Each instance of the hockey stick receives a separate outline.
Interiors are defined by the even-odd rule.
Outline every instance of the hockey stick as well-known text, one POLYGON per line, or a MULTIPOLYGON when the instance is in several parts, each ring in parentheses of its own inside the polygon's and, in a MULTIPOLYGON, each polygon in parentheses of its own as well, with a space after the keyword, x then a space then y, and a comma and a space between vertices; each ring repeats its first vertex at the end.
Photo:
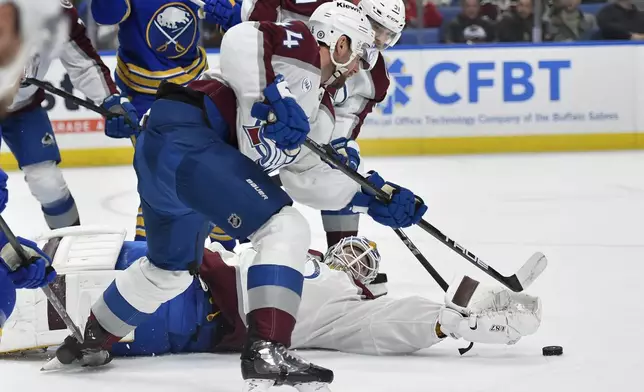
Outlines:
POLYGON ((405 245, 425 269, 428 272, 441 288, 445 293, 448 289, 449 285, 429 262, 419 250, 407 235, 400 229, 398 228, 393 230, 405 245))
MULTIPOLYGON (((422 219, 417 225, 472 264, 494 279, 515 292, 521 292, 536 280, 537 277, 543 272, 547 265, 547 259, 541 252, 537 252, 532 256, 528 260, 516 273, 510 276, 504 276, 484 262, 477 256, 444 234, 439 229, 422 219)), ((362 187, 371 191, 380 199, 384 201, 389 201, 391 196, 381 189, 377 189, 364 177, 345 165, 333 156, 332 148, 328 145, 324 147, 307 137, 304 143, 304 145, 321 158, 326 163, 336 168, 355 181, 362 187)), ((411 242, 407 240, 406 245, 411 242)), ((415 251, 410 247, 413 253, 415 251)))
POLYGON ((191 2, 199 7, 198 15, 200 19, 205 19, 205 13, 204 9, 205 3, 201 0, 190 0, 191 2))
MULTIPOLYGON (((77 340, 82 343, 83 341, 83 336, 78 328, 74 323, 63 305, 58 298, 53 292, 49 286, 43 286, 41 289, 53 307, 77 340)), ((9 243, 21 260, 21 264, 24 266, 30 265, 30 260, 22 247, 2 216, 0 216, 0 229, 3 231, 7 238, 9 243)), ((49 266, 48 271, 54 267, 49 266)))
MULTIPOLYGON (((57 88, 47 82, 32 78, 26 78, 25 83, 33 85, 42 89, 50 93, 69 100, 73 103, 88 109, 107 118, 119 117, 119 115, 99 106, 88 100, 83 99, 68 92, 57 88)), ((125 122, 134 129, 139 129, 138 124, 133 124, 126 115, 125 118, 125 122)), ((135 146, 136 138, 133 134, 130 138, 133 146, 134 144, 135 146)))

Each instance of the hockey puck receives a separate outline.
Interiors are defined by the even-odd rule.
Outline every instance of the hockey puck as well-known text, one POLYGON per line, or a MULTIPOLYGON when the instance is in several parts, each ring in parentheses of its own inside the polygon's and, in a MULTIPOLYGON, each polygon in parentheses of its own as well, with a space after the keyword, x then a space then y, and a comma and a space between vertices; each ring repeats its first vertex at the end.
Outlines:
POLYGON ((563 348, 560 346, 547 346, 542 348, 542 352, 544 356, 558 356, 563 354, 563 348))

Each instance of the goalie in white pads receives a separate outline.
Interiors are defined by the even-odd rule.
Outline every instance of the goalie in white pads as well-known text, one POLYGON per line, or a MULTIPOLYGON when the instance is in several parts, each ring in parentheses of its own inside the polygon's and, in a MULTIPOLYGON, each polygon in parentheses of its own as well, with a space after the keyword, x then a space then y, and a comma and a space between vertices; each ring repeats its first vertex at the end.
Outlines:
MULTIPOLYGON (((442 304, 420 296, 393 298, 384 295, 383 284, 374 284, 380 263, 380 256, 374 243, 362 237, 350 237, 341 241, 324 255, 312 251, 306 265, 302 301, 292 339, 292 348, 321 348, 361 354, 377 355, 410 353, 436 344, 449 336, 473 342, 500 344, 513 344, 523 337, 535 333, 540 325, 541 307, 539 298, 498 287, 483 288, 467 278, 451 286, 442 304), (464 300, 461 307, 453 303, 464 300)), ((188 352, 213 352, 239 350, 244 342, 246 330, 244 322, 248 306, 244 293, 247 272, 257 252, 251 247, 245 247, 237 254, 225 250, 216 242, 205 251, 199 278, 195 278, 189 289, 157 310, 152 318, 141 325, 122 343, 114 344, 112 354, 116 356, 130 356, 188 352)), ((53 262, 60 275, 52 287, 66 303, 67 310, 75 321, 82 322, 90 312, 90 305, 118 274, 146 252, 146 244, 142 242, 123 242, 126 230, 111 230, 80 227, 55 230, 43 238, 63 236, 53 262)), ((64 325, 48 308, 40 292, 19 290, 17 306, 5 329, 5 337, 0 344, 0 352, 27 350, 36 347, 59 345, 67 334, 64 325)))

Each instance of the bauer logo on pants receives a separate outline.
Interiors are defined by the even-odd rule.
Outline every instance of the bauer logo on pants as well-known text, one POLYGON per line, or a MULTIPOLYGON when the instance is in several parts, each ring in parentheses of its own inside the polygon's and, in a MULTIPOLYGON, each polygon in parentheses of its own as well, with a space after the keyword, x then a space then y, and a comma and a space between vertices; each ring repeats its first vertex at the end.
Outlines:
POLYGON ((237 215, 233 213, 233 214, 230 215, 228 219, 228 223, 234 228, 236 229, 240 227, 242 223, 242 222, 241 218, 237 215))

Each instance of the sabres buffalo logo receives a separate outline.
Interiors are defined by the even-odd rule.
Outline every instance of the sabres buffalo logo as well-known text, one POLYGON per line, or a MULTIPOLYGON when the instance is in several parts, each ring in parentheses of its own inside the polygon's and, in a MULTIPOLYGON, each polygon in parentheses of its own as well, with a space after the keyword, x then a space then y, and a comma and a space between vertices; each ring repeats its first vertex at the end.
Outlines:
POLYGON ((147 40, 148 46, 158 54, 171 59, 177 58, 182 56, 190 50, 195 43, 198 26, 198 22, 195 14, 189 7, 182 3, 176 2, 166 4, 157 10, 148 24, 147 29, 147 40))

